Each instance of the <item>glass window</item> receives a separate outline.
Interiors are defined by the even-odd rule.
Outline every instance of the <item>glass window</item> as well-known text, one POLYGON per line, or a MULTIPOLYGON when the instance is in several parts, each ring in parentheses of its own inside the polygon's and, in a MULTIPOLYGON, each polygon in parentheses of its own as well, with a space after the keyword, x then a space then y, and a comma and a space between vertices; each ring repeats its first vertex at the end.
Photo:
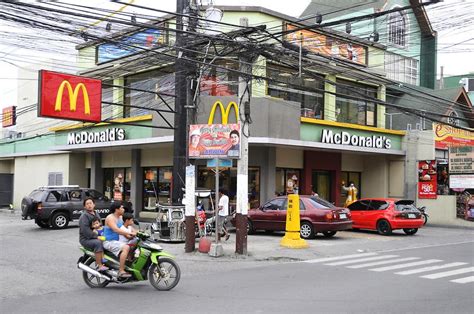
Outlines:
POLYGON ((355 100, 347 98, 342 95, 353 95, 362 98, 377 98, 377 89, 373 87, 363 85, 341 80, 338 80, 336 90, 336 121, 362 125, 376 126, 376 105, 369 101, 355 100))
POLYGON ((144 173, 143 195, 144 205, 145 210, 149 210, 154 211, 157 203, 168 203, 170 198, 170 191, 172 175, 172 167, 150 167, 143 169, 144 173))
POLYGON ((230 71, 227 69, 239 70, 239 63, 234 60, 221 60, 214 63, 220 67, 211 67, 207 70, 203 72, 200 83, 200 95, 217 96, 232 96, 237 95, 238 91, 239 76, 238 72, 230 71))
POLYGON ((278 199, 274 199, 266 203, 263 207, 264 210, 284 210, 284 208, 283 206, 285 202, 285 199, 283 198, 276 198, 278 199))
POLYGON ((329 202, 325 200, 318 197, 311 197, 309 200, 313 207, 320 209, 324 209, 335 208, 335 206, 329 202))
POLYGON ((279 82, 269 82, 268 85, 267 94, 270 96, 286 100, 298 102, 301 104, 301 112, 302 116, 320 119, 323 119, 324 105, 324 80, 322 76, 304 74, 300 78, 298 73, 291 69, 271 64, 267 64, 267 77, 273 78, 279 82), (298 89, 295 85, 302 87, 305 91, 298 89))
POLYGON ((388 36, 389 42, 399 46, 406 46, 406 34, 407 22, 405 14, 402 12, 394 12, 389 15, 388 20, 388 36))
POLYGON ((283 195, 295 193, 298 193, 299 189, 299 184, 301 177, 301 172, 299 169, 283 168, 277 168, 276 172, 275 191, 275 195, 283 195))
POLYGON ((104 168, 104 194, 107 198, 112 199, 118 201, 130 201, 130 195, 131 173, 131 168, 104 168))
POLYGON ((406 83, 417 85, 419 72, 418 69, 419 61, 413 58, 405 57, 391 53, 385 53, 385 70, 387 78, 406 83))
MULTIPOLYGON (((175 79, 174 68, 169 67, 158 69, 126 77, 125 82, 125 87, 129 87, 142 90, 142 91, 137 90, 125 89, 125 105, 130 105, 139 107, 141 108, 131 107, 124 107, 124 117, 130 117, 144 115, 153 113, 147 108, 160 109, 167 109, 167 107, 158 95, 144 91, 147 91, 151 91, 174 95, 175 91, 174 87, 175 83, 175 79)), ((164 98, 170 106, 173 104, 173 99, 162 94, 162 98, 164 98)))
MULTIPOLYGON (((361 173, 359 172, 350 172, 342 171, 341 174, 341 186, 343 185, 347 187, 350 185, 350 182, 354 183, 354 184, 358 191, 357 195, 360 199, 362 196, 361 173)), ((341 188, 340 200, 340 204, 344 204, 346 200, 347 196, 347 191, 341 188)))
POLYGON ((99 192, 95 190, 85 190, 85 195, 86 197, 90 197, 94 199, 95 200, 104 200, 104 195, 103 195, 99 192))
POLYGON ((367 201, 356 201, 348 206, 348 208, 352 211, 364 211, 369 209, 369 202, 367 201))
POLYGON ((82 193, 81 190, 70 190, 68 193, 68 197, 70 201, 81 201, 82 197, 82 193))
POLYGON ((61 193, 57 191, 51 191, 48 196, 46 200, 46 202, 59 202, 61 199, 61 193))
POLYGON ((373 210, 383 210, 387 209, 389 205, 386 201, 376 200, 372 200, 370 203, 370 209, 373 210))

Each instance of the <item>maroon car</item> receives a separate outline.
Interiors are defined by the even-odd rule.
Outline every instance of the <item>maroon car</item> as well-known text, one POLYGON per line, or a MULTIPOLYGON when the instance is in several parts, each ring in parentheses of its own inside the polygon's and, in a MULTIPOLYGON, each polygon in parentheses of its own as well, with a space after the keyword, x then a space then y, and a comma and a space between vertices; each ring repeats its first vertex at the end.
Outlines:
MULTIPOLYGON (((351 212, 345 208, 336 207, 327 201, 318 197, 300 195, 300 233, 302 238, 306 239, 313 238, 317 233, 321 233, 327 237, 331 237, 335 235, 337 231, 347 230, 352 228, 351 212)), ((250 234, 257 230, 276 231, 285 231, 287 206, 287 196, 281 196, 273 199, 258 208, 250 209, 248 213, 248 233, 250 234)))

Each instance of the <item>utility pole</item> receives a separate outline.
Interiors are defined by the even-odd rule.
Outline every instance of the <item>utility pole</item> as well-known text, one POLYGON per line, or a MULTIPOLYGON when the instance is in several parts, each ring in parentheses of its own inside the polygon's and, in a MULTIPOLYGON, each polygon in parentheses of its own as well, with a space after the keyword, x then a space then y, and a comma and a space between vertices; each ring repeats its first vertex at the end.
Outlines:
POLYGON ((185 108, 187 101, 186 65, 184 59, 184 51, 179 49, 183 46, 184 40, 182 31, 183 29, 183 17, 184 11, 189 0, 177 0, 176 33, 176 41, 175 41, 177 57, 175 64, 175 92, 176 96, 175 101, 174 132, 173 161, 172 184, 171 195, 172 203, 177 204, 182 200, 185 176, 186 156, 186 151, 187 115, 185 108))

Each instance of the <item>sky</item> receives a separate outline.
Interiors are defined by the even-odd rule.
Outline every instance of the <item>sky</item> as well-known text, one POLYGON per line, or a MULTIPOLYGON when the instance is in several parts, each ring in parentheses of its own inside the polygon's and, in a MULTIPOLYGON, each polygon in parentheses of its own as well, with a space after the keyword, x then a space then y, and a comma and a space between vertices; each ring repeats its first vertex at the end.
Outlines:
MULTIPOLYGON (((463 74, 474 71, 474 53, 470 51, 474 46, 474 24, 471 19, 461 25, 455 25, 445 30, 438 30, 438 49, 442 49, 438 52, 438 75, 440 66, 444 66, 444 76, 463 74), (462 41, 463 45, 455 45, 462 41)), ((0 36, 0 108, 17 104, 17 86, 23 81, 18 77, 17 68, 22 66, 22 62, 15 62, 15 66, 11 64, 8 58, 17 56, 33 54, 38 55, 37 53, 3 45, 0 36)), ((292 16, 299 17, 310 1, 306 0, 279 1, 273 0, 213 0, 214 4, 219 5, 260 6, 292 16)), ((437 21, 441 21, 445 24, 452 20, 446 18, 446 12, 453 16, 461 12, 464 5, 474 5, 474 0, 445 0, 441 3, 427 8, 428 15, 433 25, 437 21), (435 6, 444 6, 451 7, 450 11, 438 10, 435 6)), ((135 0, 135 4, 146 6, 153 6, 163 10, 174 12, 176 8, 176 0, 135 0)), ((98 7, 116 8, 120 6, 104 0, 61 0, 70 3, 79 3, 85 5, 92 5, 98 7)), ((4 23, 0 18, 0 31, 5 30, 4 23)), ((131 9, 130 11, 140 14, 143 10, 131 9)), ((126 3, 131 0, 121 0, 126 3)), ((207 3, 207 0, 197 1, 207 3)), ((28 2, 34 2, 34 0, 29 0, 28 2)))

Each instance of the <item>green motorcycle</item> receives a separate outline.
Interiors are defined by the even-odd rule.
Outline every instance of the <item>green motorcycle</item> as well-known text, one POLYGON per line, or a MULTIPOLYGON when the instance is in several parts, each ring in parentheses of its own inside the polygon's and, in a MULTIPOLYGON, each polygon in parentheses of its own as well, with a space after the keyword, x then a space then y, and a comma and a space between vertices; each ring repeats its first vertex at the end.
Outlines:
POLYGON ((104 249, 104 257, 107 261, 104 264, 109 267, 109 270, 99 272, 96 268, 94 252, 81 246, 80 250, 85 254, 79 258, 77 265, 83 272, 83 278, 86 284, 92 288, 104 288, 110 283, 126 283, 146 280, 148 279, 154 288, 161 291, 168 291, 175 287, 179 282, 181 273, 178 264, 174 261, 174 257, 162 249, 160 245, 149 239, 150 235, 138 231, 137 236, 138 241, 136 247, 133 260, 126 263, 126 269, 132 276, 128 278, 118 277, 119 263, 118 257, 104 249))

